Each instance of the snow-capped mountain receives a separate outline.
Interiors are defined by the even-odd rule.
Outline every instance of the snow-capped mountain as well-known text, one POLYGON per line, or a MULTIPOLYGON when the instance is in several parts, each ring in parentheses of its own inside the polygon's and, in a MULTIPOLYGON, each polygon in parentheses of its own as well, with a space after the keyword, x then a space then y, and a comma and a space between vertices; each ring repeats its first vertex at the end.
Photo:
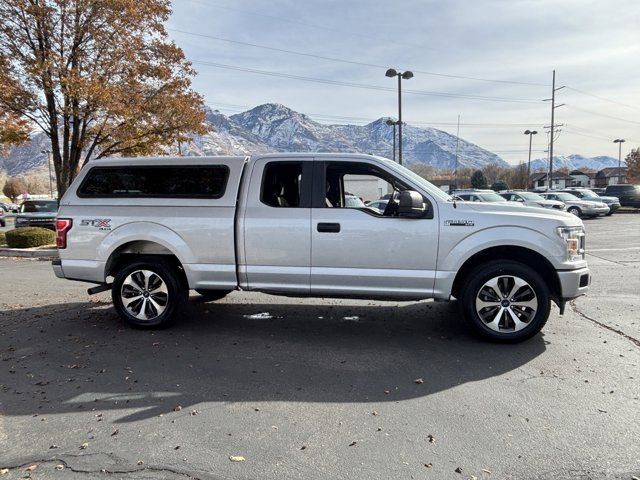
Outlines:
MULTIPOLYGON (((203 136, 196 136, 190 143, 180 145, 181 152, 186 155, 246 154, 283 151, 318 152, 360 152, 392 157, 393 128, 385 124, 386 117, 365 125, 334 124, 330 125, 317 122, 306 115, 279 104, 268 103, 229 117, 212 109, 206 109, 206 119, 211 131, 203 136)), ((403 159, 405 164, 422 163, 433 165, 436 169, 450 169, 455 167, 456 136, 440 130, 406 125, 403 129, 403 159)), ((49 148, 45 135, 37 134, 29 144, 12 149, 7 157, 0 159, 0 169, 6 170, 9 175, 18 175, 46 166, 46 155, 40 152, 49 148)), ((458 139, 459 165, 479 168, 492 163, 504 166, 509 165, 497 155, 463 139, 458 139)), ((176 147, 171 153, 178 152, 176 147)))
MULTIPOLYGON (((589 169, 597 171, 609 167, 618 167, 618 159, 613 157, 605 156, 587 157, 576 154, 566 156, 554 156, 554 169, 566 167, 569 171, 579 169, 589 169)), ((548 158, 531 160, 531 169, 532 171, 548 169, 548 158)), ((626 165, 624 160, 621 161, 622 166, 626 165)))

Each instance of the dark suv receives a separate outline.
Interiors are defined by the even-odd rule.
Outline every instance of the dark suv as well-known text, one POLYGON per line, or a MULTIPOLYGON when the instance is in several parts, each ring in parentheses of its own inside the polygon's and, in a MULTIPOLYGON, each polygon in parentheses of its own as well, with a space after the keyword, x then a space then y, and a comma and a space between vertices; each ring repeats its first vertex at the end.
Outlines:
POLYGON ((610 196, 614 196, 619 198, 621 206, 640 208, 640 185, 622 184, 610 185, 606 187, 605 195, 610 196))
POLYGON ((21 206, 15 220, 15 228, 26 227, 40 227, 55 230, 56 217, 59 203, 55 200, 26 200, 21 206))

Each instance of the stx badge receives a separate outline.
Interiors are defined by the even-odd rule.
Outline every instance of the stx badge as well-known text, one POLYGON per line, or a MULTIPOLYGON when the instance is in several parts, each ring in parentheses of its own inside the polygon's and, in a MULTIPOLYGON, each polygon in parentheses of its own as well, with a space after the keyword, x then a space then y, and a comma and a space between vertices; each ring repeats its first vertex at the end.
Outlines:
POLYGON ((111 226, 110 223, 111 219, 82 219, 81 222, 81 226, 86 226, 98 228, 100 230, 111 230, 111 226))
POLYGON ((444 225, 447 226, 474 226, 475 224, 473 220, 445 220, 444 225))

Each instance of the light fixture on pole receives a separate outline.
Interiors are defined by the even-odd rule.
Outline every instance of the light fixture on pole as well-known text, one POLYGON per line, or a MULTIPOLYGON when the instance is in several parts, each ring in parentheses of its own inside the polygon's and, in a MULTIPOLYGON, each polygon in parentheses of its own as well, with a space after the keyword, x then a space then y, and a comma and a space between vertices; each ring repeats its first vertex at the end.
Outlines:
POLYGON ((524 133, 524 134, 529 136, 529 146, 528 155, 527 176, 527 189, 529 184, 531 172, 530 171, 531 158, 532 146, 532 136, 538 133, 537 131, 527 129, 524 133))
POLYGON ((394 163, 396 160, 396 127, 398 124, 398 122, 394 120, 390 118, 386 120, 386 124, 390 126, 393 126, 393 152, 392 156, 394 163))
POLYGON ((612 143, 617 143, 619 147, 619 153, 618 158, 619 156, 617 182, 615 183, 622 183, 620 182, 621 174, 621 150, 622 144, 626 141, 623 139, 615 139, 612 143))
POLYGON ((47 155, 47 160, 49 172, 50 195, 51 198, 53 198, 52 176, 51 166, 50 155, 52 152, 49 150, 41 150, 41 154, 42 153, 47 155))
POLYGON ((398 122, 397 120, 398 128, 398 163, 402 166, 402 112, 401 89, 401 83, 402 79, 407 80, 411 79, 414 75, 411 71, 399 72, 392 68, 391 68, 386 71, 385 76, 390 78, 397 77, 398 79, 398 122))

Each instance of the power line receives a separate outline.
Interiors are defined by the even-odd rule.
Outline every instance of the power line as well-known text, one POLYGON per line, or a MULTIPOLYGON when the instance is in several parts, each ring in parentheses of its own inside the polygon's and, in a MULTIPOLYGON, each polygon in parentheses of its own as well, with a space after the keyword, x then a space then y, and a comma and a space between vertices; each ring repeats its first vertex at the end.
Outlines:
POLYGON ((588 96, 599 99, 603 101, 622 106, 636 110, 640 110, 640 108, 636 106, 613 100, 594 94, 568 86, 566 88, 575 92, 579 93, 583 95, 588 96))
POLYGON ((615 116, 604 114, 581 108, 570 105, 567 104, 568 107, 582 112, 585 113, 602 117, 616 120, 633 124, 640 125, 640 122, 627 119, 615 116))
MULTIPOLYGON (((351 121, 371 123, 381 119, 379 118, 346 116, 316 113, 299 113, 302 115, 311 118, 324 118, 329 120, 344 121, 351 121)), ((531 127, 532 123, 465 123, 461 122, 460 126, 471 128, 510 128, 531 127)), ((212 108, 217 109, 228 110, 239 113, 255 108, 255 106, 244 105, 213 102, 207 102, 206 105, 212 108)), ((411 120, 404 122, 411 126, 416 126, 453 127, 457 125, 457 122, 432 122, 412 121, 411 120)))
MULTIPOLYGON (((363 62, 341 58, 327 56, 262 45, 254 43, 230 39, 212 35, 198 33, 172 28, 168 28, 167 30, 183 34, 210 39, 240 45, 247 46, 283 53, 336 62, 374 68, 386 69, 388 66, 363 62)), ((433 76, 448 78, 452 78, 476 81, 527 86, 548 86, 540 83, 514 81, 508 80, 491 79, 429 71, 417 70, 412 68, 412 72, 433 76)))
MULTIPOLYGON (((291 79, 310 82, 364 89, 383 91, 397 91, 393 88, 351 82, 346 82, 334 80, 303 76, 236 66, 211 62, 194 60, 193 63, 219 68, 257 74, 291 79)), ((413 90, 404 90, 405 93, 428 96, 436 96, 448 98, 458 98, 472 100, 511 103, 540 103, 540 100, 499 97, 494 97, 475 95, 459 94, 448 92, 422 91, 413 90)))

